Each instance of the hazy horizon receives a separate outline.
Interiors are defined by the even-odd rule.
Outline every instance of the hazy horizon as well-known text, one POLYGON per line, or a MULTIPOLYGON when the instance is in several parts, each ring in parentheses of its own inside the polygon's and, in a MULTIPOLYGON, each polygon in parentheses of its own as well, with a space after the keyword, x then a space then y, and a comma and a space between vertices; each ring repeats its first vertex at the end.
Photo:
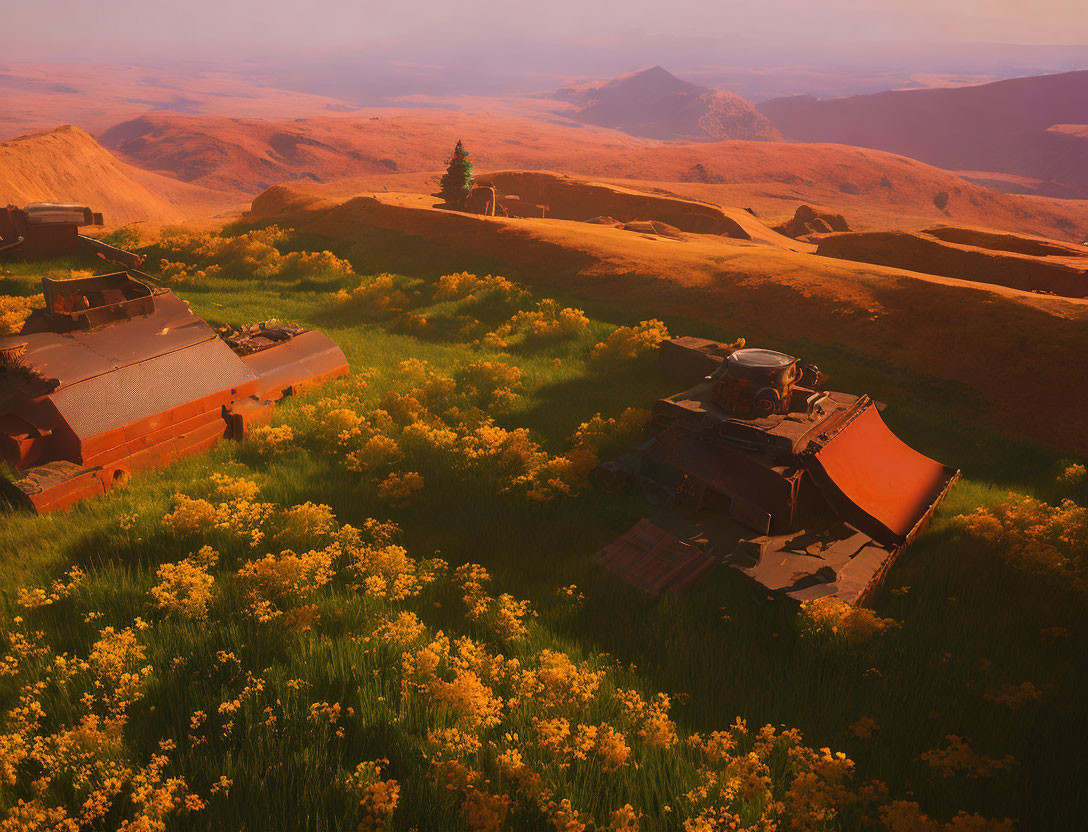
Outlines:
MULTIPOLYGON (((677 0, 664 11, 650 0, 555 0, 547 4, 495 4, 487 1, 374 3, 316 0, 305 7, 267 0, 192 0, 182 6, 151 5, 133 0, 18 4, 5 0, 6 35, 0 35, 0 60, 44 62, 98 61, 161 66, 188 64, 192 67, 268 75, 269 81, 293 88, 339 95, 366 87, 363 72, 373 77, 373 86, 406 94, 434 92, 427 88, 462 84, 466 94, 529 91, 579 77, 602 77, 657 64, 700 82, 745 84, 752 72, 835 72, 869 70, 907 78, 913 73, 958 73, 999 77, 1088 67, 1088 20, 1078 0, 1044 0, 1029 7, 1007 0, 969 0, 954 5, 940 0, 896 0, 875 6, 862 0, 832 0, 816 5, 800 0, 770 0, 760 3, 677 0)), ((789 91, 822 92, 783 84, 762 89, 757 82, 740 91, 759 96, 789 91)))
MULTIPOLYGON (((333 97, 357 106, 448 103, 462 96, 508 96, 549 91, 569 83, 610 77, 655 64, 700 85, 731 90, 755 102, 796 94, 832 97, 914 87, 952 85, 1088 68, 1088 19, 1075 0, 1044 0, 1029 9, 1010 0, 969 0, 954 5, 936 0, 884 2, 875 7, 861 0, 830 0, 817 6, 802 0, 772 0, 762 3, 677 0, 665 12, 647 0, 600 0, 590 3, 561 0, 537 6, 468 0, 455 4, 426 2, 379 3, 315 0, 305 8, 272 0, 193 1, 181 6, 158 6, 127 0, 20 4, 4 1, 8 26, 0 38, 0 64, 43 63, 130 65, 181 71, 180 78, 216 71, 262 86, 333 97)), ((93 85, 97 70, 86 69, 86 81, 93 85)), ((5 85, 18 86, 14 72, 5 85)))

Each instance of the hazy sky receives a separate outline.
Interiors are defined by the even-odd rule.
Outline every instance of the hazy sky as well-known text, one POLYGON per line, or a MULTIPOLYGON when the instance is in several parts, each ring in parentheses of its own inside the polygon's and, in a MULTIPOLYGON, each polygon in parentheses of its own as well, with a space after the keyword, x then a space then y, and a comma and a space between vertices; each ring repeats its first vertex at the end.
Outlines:
POLYGON ((96 58, 146 57, 211 59, 352 48, 403 49, 406 57, 416 61, 430 53, 447 54, 451 43, 491 44, 514 40, 605 50, 629 40, 693 38, 722 44, 750 43, 768 47, 815 47, 888 41, 904 43, 963 42, 1088 45, 1087 0, 547 0, 294 0, 0 0, 4 23, 0 33, 0 58, 54 60, 69 56, 96 58))

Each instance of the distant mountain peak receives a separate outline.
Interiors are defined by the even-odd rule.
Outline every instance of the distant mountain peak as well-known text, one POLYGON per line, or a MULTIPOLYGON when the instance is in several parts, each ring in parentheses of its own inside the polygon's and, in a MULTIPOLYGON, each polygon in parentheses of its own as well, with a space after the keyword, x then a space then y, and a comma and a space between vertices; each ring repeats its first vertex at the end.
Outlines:
POLYGON ((637 78, 650 79, 662 79, 671 80, 686 85, 695 86, 689 82, 684 81, 660 65, 655 65, 631 72, 626 76, 619 76, 619 78, 625 78, 633 79, 637 78))
POLYGON ((658 64, 606 80, 566 87, 556 92, 554 97, 579 107, 573 117, 582 122, 621 130, 630 134, 649 138, 742 139, 767 140, 781 138, 774 127, 747 101, 731 92, 708 89, 679 78, 658 64))

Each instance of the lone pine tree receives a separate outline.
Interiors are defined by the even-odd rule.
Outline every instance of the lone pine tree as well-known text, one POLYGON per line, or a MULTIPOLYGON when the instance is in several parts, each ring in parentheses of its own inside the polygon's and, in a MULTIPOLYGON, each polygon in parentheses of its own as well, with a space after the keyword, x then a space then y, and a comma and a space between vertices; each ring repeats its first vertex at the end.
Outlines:
POLYGON ((472 163, 469 159, 469 154, 464 148, 462 141, 458 140, 446 171, 441 180, 440 196, 447 205, 460 208, 464 206, 474 180, 472 163))

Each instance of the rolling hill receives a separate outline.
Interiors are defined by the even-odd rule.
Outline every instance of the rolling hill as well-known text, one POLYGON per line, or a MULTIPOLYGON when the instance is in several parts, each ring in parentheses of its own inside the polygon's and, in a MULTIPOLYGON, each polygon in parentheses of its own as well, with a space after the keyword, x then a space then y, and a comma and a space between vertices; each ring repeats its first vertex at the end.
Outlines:
POLYGON ((681 240, 571 220, 483 217, 433 208, 434 199, 417 194, 375 193, 328 199, 319 185, 302 184, 272 188, 254 200, 249 220, 271 220, 352 248, 368 261, 368 268, 406 273, 444 273, 464 268, 493 271, 526 282, 547 283, 591 298, 643 305, 658 315, 677 315, 719 326, 724 322, 754 343, 818 353, 821 345, 841 345, 886 367, 899 366, 934 378, 944 394, 977 398, 980 421, 1081 453, 1088 451, 1088 410, 1088 390, 1067 385, 1068 356, 1088 351, 1088 302, 794 251, 773 244, 698 233, 681 240), (1066 416, 1056 420, 1052 414, 1059 405, 1066 416))
MULTIPOLYGON (((620 224, 649 220, 669 224, 681 232, 723 235, 736 239, 755 240, 795 250, 810 250, 811 247, 778 234, 745 210, 659 194, 652 194, 613 184, 591 182, 550 172, 532 171, 498 171, 477 177, 477 184, 494 186, 500 199, 513 194, 517 202, 536 207, 543 206, 547 218, 620 224)), ((529 211, 518 215, 535 216, 537 211, 529 211)))
POLYGON ((228 195, 140 169, 119 160, 78 127, 63 126, 51 131, 26 135, 0 144, 0 200, 19 205, 41 201, 68 202, 86 204, 103 213, 107 224, 112 226, 147 220, 167 222, 209 216, 233 204, 234 200, 228 195))
POLYGON ((986 84, 955 88, 895 91, 827 100, 803 96, 776 99, 760 104, 760 111, 769 118, 788 140, 832 142, 891 151, 951 170, 969 171, 972 178, 985 179, 984 172, 1012 174, 1038 180, 1030 185, 1038 193, 1078 197, 1088 197, 1088 142, 1055 125, 1083 125, 1088 123, 1088 70, 1057 74, 1017 78, 986 84))
POLYGON ((115 126, 102 135, 102 142, 130 164, 235 195, 256 194, 269 185, 291 181, 316 181, 337 189, 336 180, 351 179, 336 193, 368 190, 433 191, 452 146, 462 137, 478 169, 548 170, 725 205, 752 207, 769 225, 789 220, 800 203, 846 216, 851 228, 922 228, 937 222, 952 222, 1081 241, 1088 235, 1088 203, 997 193, 942 170, 893 154, 838 145, 742 141, 663 143, 597 127, 545 122, 537 118, 438 110, 375 109, 353 116, 266 120, 153 113, 115 126))
POLYGON ((1088 247, 1070 245, 1066 246, 1009 235, 986 234, 955 227, 930 229, 919 233, 897 231, 877 232, 850 232, 827 234, 819 238, 817 254, 882 265, 985 283, 1074 298, 1088 298, 1088 247))
POLYGON ((562 113, 582 123, 614 128, 636 136, 660 139, 729 139, 772 140, 782 138, 777 130, 751 103, 731 92, 704 88, 678 78, 658 65, 605 81, 567 87, 555 92, 555 98, 573 104, 578 109, 562 113))
POLYGON ((350 176, 382 176, 403 172, 432 174, 442 168, 457 139, 464 138, 478 165, 493 167, 585 168, 603 155, 643 149, 650 143, 603 129, 543 123, 530 117, 496 117, 485 114, 440 110, 414 112, 391 108, 376 108, 357 116, 275 120, 157 114, 151 114, 116 125, 100 135, 102 143, 131 163, 212 188, 255 195, 272 184, 295 180, 329 181, 350 176))

